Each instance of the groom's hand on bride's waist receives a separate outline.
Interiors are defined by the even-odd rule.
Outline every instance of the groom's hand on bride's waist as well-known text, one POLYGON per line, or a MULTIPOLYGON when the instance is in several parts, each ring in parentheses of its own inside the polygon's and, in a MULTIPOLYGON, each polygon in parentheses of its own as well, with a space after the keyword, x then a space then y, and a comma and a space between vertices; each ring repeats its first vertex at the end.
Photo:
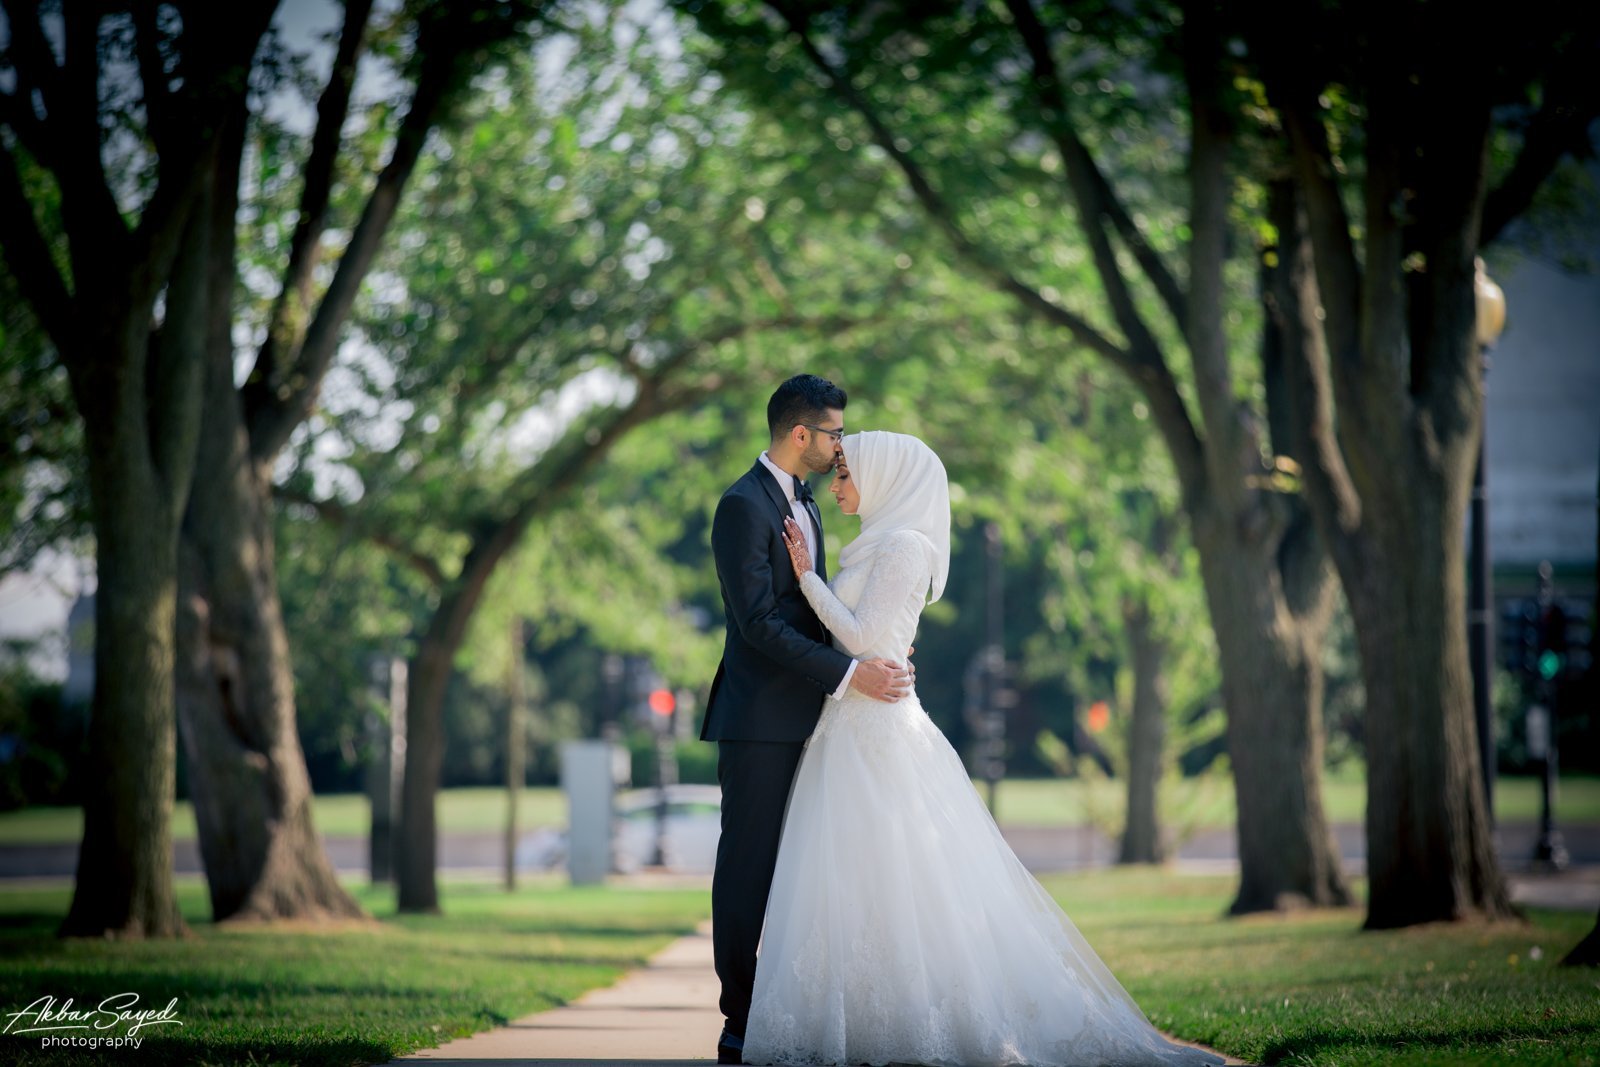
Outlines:
POLYGON ((874 658, 860 661, 850 679, 850 687, 873 699, 891 703, 895 702, 910 694, 914 675, 908 666, 880 658, 874 658))

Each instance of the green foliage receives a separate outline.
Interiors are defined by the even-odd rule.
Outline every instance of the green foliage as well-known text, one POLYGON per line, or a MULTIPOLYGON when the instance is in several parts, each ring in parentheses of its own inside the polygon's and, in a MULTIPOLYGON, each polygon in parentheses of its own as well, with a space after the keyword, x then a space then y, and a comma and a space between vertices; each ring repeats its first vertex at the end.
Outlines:
POLYGON ((77 800, 80 783, 72 768, 81 764, 85 753, 86 720, 85 709, 63 709, 60 684, 46 681, 35 674, 28 660, 34 651, 33 642, 8 639, 0 647, 0 812, 36 805, 64 804, 77 800))
MULTIPOLYGON (((14 278, 0 264, 0 575, 26 569, 42 551, 81 549, 88 538, 89 523, 87 479, 80 424, 73 407, 69 382, 52 346, 19 293, 14 278)), ((44 197, 48 210, 54 210, 50 197, 44 197)))

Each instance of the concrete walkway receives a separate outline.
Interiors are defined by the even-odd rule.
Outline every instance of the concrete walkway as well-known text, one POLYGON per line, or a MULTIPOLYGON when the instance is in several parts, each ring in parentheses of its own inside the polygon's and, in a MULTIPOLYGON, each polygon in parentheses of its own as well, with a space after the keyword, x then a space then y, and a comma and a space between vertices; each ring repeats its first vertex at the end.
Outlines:
POLYGON ((567 1006, 522 1017, 506 1026, 457 1040, 392 1062, 397 1064, 462 1065, 575 1065, 595 1067, 597 1063, 666 1065, 715 1063, 715 1044, 723 1021, 717 1006, 719 990, 713 967, 709 924, 695 933, 677 940, 653 957, 645 967, 627 975, 611 987, 593 990, 567 1006))
MULTIPOLYGON (((719 987, 714 973, 710 929, 708 923, 693 934, 677 940, 652 958, 644 968, 628 974, 614 986, 589 992, 570 1005, 524 1017, 504 1026, 396 1060, 391 1064, 473 1067, 599 1067, 602 1063, 619 1067, 685 1067, 715 1063, 714 1048, 723 1021, 717 1006, 719 987)), ((1228 1059, 1230 1065, 1245 1061, 1228 1059)))

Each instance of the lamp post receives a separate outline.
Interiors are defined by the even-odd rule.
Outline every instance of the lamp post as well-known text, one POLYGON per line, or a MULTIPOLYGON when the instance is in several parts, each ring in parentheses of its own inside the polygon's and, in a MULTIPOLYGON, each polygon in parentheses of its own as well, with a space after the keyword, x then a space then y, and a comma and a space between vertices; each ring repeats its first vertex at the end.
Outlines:
POLYGON ((1475 260, 1475 338, 1480 353, 1484 397, 1478 450, 1471 499, 1471 544, 1469 562, 1468 636, 1474 687, 1474 706, 1484 797, 1488 818, 1493 819, 1493 792, 1496 752, 1492 706, 1493 666, 1492 574, 1488 538, 1488 514, 1486 458, 1488 353, 1505 326, 1506 306, 1503 290, 1487 276, 1481 256, 1475 260))

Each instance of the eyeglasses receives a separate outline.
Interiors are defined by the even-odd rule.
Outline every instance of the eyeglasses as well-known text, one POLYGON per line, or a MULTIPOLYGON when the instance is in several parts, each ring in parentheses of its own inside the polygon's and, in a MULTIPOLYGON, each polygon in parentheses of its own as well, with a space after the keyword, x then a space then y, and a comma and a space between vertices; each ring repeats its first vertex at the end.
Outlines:
POLYGON ((841 441, 844 434, 843 429, 832 429, 820 426, 809 424, 799 424, 806 428, 830 436, 836 444, 841 441))

